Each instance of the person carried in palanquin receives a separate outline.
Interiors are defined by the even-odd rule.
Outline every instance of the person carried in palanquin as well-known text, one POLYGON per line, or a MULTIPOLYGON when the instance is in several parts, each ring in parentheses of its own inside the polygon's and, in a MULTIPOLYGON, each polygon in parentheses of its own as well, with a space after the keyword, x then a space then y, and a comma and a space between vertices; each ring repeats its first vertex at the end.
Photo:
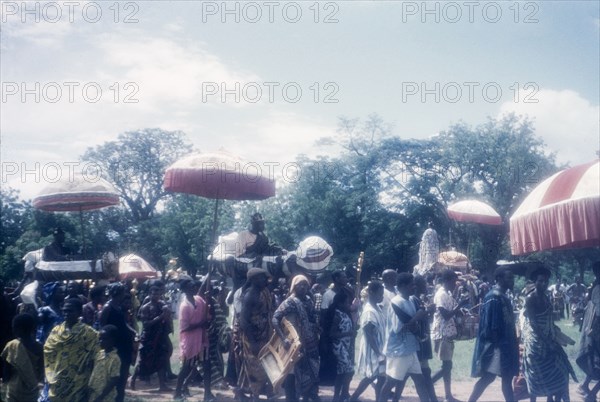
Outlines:
MULTIPOLYGON (((255 258, 260 259, 264 256, 271 255, 269 256, 285 254, 285 250, 276 244, 269 242, 268 236, 264 233, 265 227, 265 221, 260 213, 257 212, 252 215, 251 220, 251 225, 249 230, 241 231, 238 236, 240 248, 238 257, 255 258)), ((254 265, 258 266, 260 262, 254 265)))
POLYGON ((234 232, 219 238, 219 243, 214 250, 210 258, 215 261, 224 263, 226 275, 232 277, 235 291, 246 281, 246 272, 249 267, 262 267, 263 263, 263 257, 268 256, 281 256, 287 254, 286 250, 275 244, 270 242, 267 236, 264 232, 265 228, 265 221, 260 213, 256 212, 251 217, 249 229, 241 231, 238 233, 234 232))
POLYGON ((53 232, 53 241, 48 245, 43 248, 42 257, 42 261, 68 261, 72 260, 70 250, 64 246, 65 235, 64 231, 60 228, 56 228, 53 232))

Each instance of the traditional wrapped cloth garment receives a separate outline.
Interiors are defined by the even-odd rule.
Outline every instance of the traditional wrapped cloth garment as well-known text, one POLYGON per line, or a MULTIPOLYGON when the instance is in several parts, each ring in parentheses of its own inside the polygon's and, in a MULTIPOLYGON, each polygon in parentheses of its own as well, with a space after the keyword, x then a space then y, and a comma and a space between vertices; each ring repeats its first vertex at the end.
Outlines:
MULTIPOLYGON (((336 370, 337 374, 341 374, 354 373, 354 336, 344 336, 344 337, 333 339, 332 344, 334 356, 336 357, 336 370)), ((346 313, 338 309, 336 309, 334 313, 334 318, 330 333, 335 330, 340 333, 350 333, 353 329, 353 325, 351 317, 346 313)))
POLYGON ((280 322, 284 317, 287 318, 297 331, 300 339, 302 356, 299 361, 295 364, 293 371, 295 378, 295 389, 297 395, 313 395, 318 384, 320 363, 318 317, 311 298, 307 295, 302 301, 292 293, 296 284, 301 280, 307 280, 302 275, 298 275, 294 279, 290 288, 290 296, 282 302, 273 315, 273 319, 280 322))
POLYGON ((15 339, 7 343, 1 354, 1 358, 10 365, 12 370, 14 370, 8 382, 6 382, 7 394, 7 402, 33 402, 37 401, 39 394, 38 382, 43 381, 43 362, 42 355, 37 355, 26 347, 23 344, 19 339, 15 339))
MULTIPOLYGON (((90 394, 89 401, 95 401, 102 393, 109 381, 113 378, 120 376, 121 366, 121 361, 115 349, 107 353, 105 350, 100 350, 96 357, 93 370, 88 383, 90 390, 90 394)), ((100 401, 105 402, 112 402, 117 400, 117 387, 115 387, 100 401)))
MULTIPOLYGON (((212 303, 213 308, 211 312, 212 317, 210 326, 208 330, 209 357, 211 361, 211 384, 214 386, 220 385, 223 380, 224 362, 223 357, 219 349, 219 342, 222 335, 227 324, 227 317, 220 304, 217 300, 213 298, 212 303)), ((204 375, 202 368, 201 370, 202 375, 204 375)))
POLYGON ((78 323, 69 328, 63 323, 53 328, 44 345, 44 360, 46 378, 49 385, 49 397, 52 402, 81 402, 86 400, 86 390, 92 371, 95 357, 99 350, 98 333, 86 324, 78 323))
POLYGON ((557 342, 556 337, 559 330, 555 327, 552 316, 553 312, 552 305, 548 299, 547 308, 543 312, 531 317, 525 316, 522 335, 524 344, 524 372, 530 396, 548 396, 558 394, 568 388, 569 374, 577 381, 576 376, 565 352, 561 345, 557 342))
POLYGON ((586 306, 582 327, 580 341, 580 347, 576 361, 580 368, 589 376, 594 380, 600 380, 600 283, 593 287, 590 299, 586 306))
POLYGON ((140 311, 140 318, 144 325, 140 340, 141 344, 139 352, 138 375, 144 377, 152 374, 163 368, 166 368, 169 360, 171 349, 169 335, 172 327, 162 322, 152 323, 152 320, 162 314, 163 308, 167 305, 162 301, 155 303, 151 302, 147 309, 143 307, 140 311))
POLYGON ((489 370, 496 348, 500 353, 500 373, 492 373, 504 377, 518 376, 519 368, 518 342, 516 336, 514 315, 512 304, 506 295, 502 293, 499 287, 494 286, 491 291, 487 294, 481 307, 479 329, 474 351, 471 376, 480 377, 489 370))
MULTIPOLYGON (((262 393, 266 392, 265 386, 269 383, 268 377, 257 355, 253 355, 251 341, 249 340, 248 331, 253 331, 251 338, 256 340, 259 345, 259 350, 269 341, 273 331, 271 323, 272 309, 272 301, 270 291, 266 288, 261 291, 259 298, 258 308, 253 309, 248 325, 243 329, 241 325, 240 337, 242 349, 242 355, 238 384, 241 389, 250 389, 254 395, 258 395, 262 393)), ((244 295, 241 296, 243 301, 244 295)))
MULTIPOLYGON (((209 345, 207 330, 199 327, 192 330, 184 331, 180 331, 180 347, 182 360, 202 360, 206 357, 209 345)), ((202 297, 196 295, 194 298, 195 306, 186 298, 182 300, 179 308, 180 328, 187 328, 207 320, 209 314, 208 307, 202 297)))

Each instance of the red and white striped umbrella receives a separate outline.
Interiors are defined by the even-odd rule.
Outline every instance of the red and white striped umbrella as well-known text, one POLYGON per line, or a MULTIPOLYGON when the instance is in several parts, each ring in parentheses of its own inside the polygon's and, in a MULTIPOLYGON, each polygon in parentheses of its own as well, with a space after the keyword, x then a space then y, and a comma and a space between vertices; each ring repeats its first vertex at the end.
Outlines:
POLYGON ((502 225, 502 220, 499 214, 489 205, 483 202, 476 200, 463 200, 450 205, 447 209, 448 216, 457 221, 464 222, 479 223, 489 225, 502 225))
POLYGON ((510 219, 510 229, 511 251, 514 256, 543 250, 594 247, 600 246, 600 159, 592 162, 574 167, 558 172, 538 185, 525 199, 510 219))

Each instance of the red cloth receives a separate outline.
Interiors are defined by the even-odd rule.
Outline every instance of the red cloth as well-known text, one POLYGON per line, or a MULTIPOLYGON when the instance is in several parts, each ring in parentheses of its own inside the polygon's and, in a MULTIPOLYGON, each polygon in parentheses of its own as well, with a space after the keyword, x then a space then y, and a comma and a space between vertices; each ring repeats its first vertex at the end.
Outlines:
POLYGON ((190 326, 204 321, 208 319, 208 307, 206 302, 198 295, 194 296, 195 306, 185 297, 182 301, 179 308, 180 326, 180 342, 181 358, 186 360, 204 356, 204 352, 208 349, 209 344, 208 337, 208 330, 204 328, 198 328, 188 331, 181 331, 190 326))

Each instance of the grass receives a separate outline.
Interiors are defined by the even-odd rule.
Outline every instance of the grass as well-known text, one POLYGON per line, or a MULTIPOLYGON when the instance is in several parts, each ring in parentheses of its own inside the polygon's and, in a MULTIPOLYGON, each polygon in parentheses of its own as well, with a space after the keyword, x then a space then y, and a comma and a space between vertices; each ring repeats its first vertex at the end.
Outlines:
MULTIPOLYGON (((475 339, 462 341, 455 341, 455 349, 453 363, 452 377, 458 381, 472 379, 470 375, 472 362, 473 352, 475 345, 475 339)), ((566 346, 565 350, 580 382, 585 378, 585 374, 581 370, 576 364, 575 361, 579 348, 579 341, 580 333, 577 327, 573 326, 571 320, 564 320, 555 322, 565 334, 577 342, 575 345, 566 346)), ((433 373, 441 368, 441 361, 434 356, 430 363, 433 373)))

